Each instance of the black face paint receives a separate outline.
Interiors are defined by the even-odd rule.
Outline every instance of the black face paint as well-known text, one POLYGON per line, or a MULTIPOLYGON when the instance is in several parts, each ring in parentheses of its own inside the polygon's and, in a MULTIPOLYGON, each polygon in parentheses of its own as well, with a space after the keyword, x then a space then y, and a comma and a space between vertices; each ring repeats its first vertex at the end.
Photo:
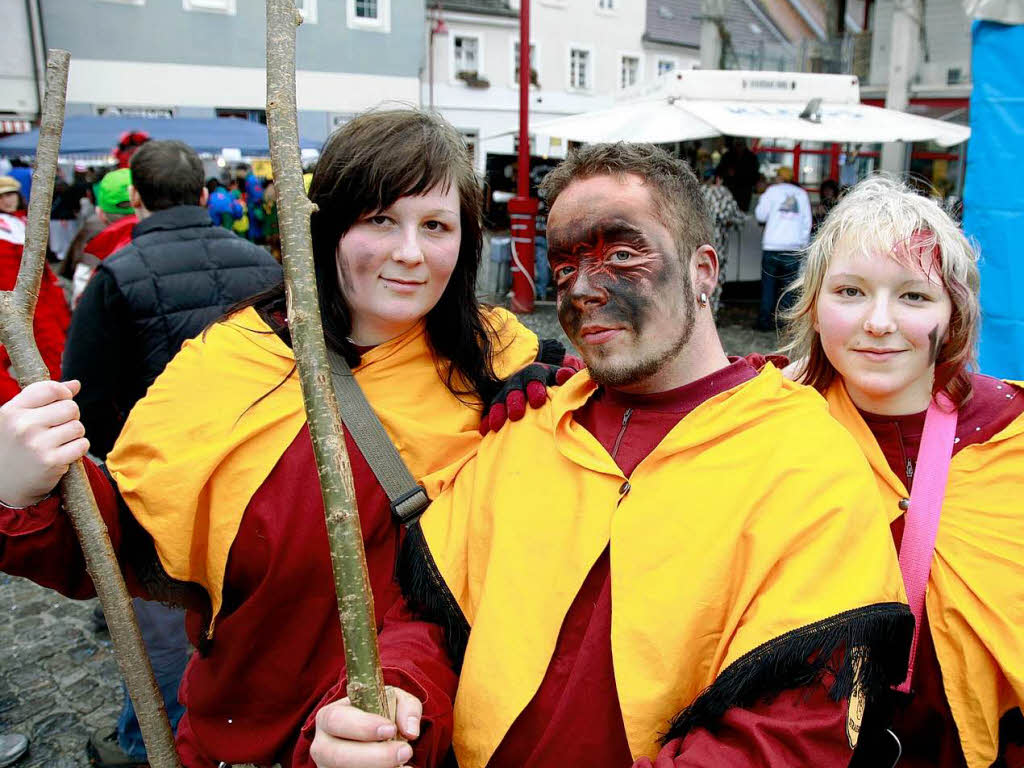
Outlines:
POLYGON ((576 337, 583 323, 583 310, 573 299, 573 292, 581 273, 596 290, 605 293, 606 299, 594 317, 588 317, 588 321, 627 326, 637 331, 645 324, 647 312, 657 288, 670 279, 672 275, 659 244, 653 243, 641 229, 621 218, 569 226, 565 233, 552 233, 548 255, 558 294, 558 314, 563 327, 570 338, 576 337))
POLYGON ((938 340, 939 336, 939 326, 936 326, 929 332, 928 337, 930 346, 929 351, 929 363, 933 366, 936 362, 940 347, 938 340))

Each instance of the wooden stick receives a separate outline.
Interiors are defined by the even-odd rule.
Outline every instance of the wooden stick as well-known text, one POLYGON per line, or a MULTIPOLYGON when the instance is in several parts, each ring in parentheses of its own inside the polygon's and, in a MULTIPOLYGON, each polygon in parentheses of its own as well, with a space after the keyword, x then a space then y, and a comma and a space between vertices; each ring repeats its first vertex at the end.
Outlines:
POLYGON ((380 663, 373 604, 352 477, 320 319, 309 219, 315 208, 304 191, 298 139, 295 87, 295 29, 303 21, 292 0, 267 0, 267 113, 272 166, 277 193, 290 331, 322 490, 344 644, 348 694, 354 706, 366 711, 389 717, 380 663))
MULTIPOLYGON (((63 504, 71 519, 80 541, 87 569, 104 609, 116 657, 138 717, 150 764, 156 768, 180 768, 164 706, 136 620, 134 610, 112 547, 106 526, 97 507, 82 461, 77 461, 60 482, 63 504)), ((14 290, 0 292, 0 341, 7 349, 21 387, 48 379, 50 374, 35 344, 32 321, 44 267, 51 205, 63 124, 70 53, 51 49, 48 54, 45 94, 28 217, 25 245, 14 290)))

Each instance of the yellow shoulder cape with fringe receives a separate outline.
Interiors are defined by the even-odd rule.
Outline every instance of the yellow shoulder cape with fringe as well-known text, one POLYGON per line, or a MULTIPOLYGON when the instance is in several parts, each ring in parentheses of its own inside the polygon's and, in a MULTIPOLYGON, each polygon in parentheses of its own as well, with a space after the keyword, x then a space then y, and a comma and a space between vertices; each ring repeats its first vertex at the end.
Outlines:
MULTIPOLYGON (((572 418, 597 387, 584 371, 572 377, 545 406, 486 439, 476 457, 438 497, 420 522, 432 558, 471 627, 455 708, 455 750, 462 768, 483 768, 538 688, 548 668, 564 618, 594 562, 610 546, 613 609, 611 639, 617 690, 632 756, 653 756, 674 715, 673 730, 708 725, 739 700, 794 686, 812 658, 823 661, 839 648, 864 647, 879 655, 869 661, 890 684, 904 674, 912 624, 892 542, 870 470, 852 438, 829 416, 824 400, 811 389, 785 381, 770 364, 754 379, 708 400, 684 417, 627 479, 594 436, 572 418)), ((853 675, 849 653, 838 693, 848 696, 853 675)))
MULTIPOLYGON (((1024 706, 1024 414, 986 442, 967 446, 952 457, 926 596, 926 610, 946 694, 969 768, 987 768, 997 759, 1000 717, 1011 709, 1024 706)), ((899 501, 910 496, 903 482, 894 474, 867 424, 861 417, 842 382, 837 382, 825 393, 833 416, 851 432, 873 468, 890 522, 900 516, 899 501)))
MULTIPOLYGON (((228 555, 248 503, 307 421, 292 349, 274 334, 253 308, 247 308, 187 342, 133 410, 106 464, 132 514, 153 538, 159 560, 171 578, 198 583, 208 591, 214 618, 220 610, 228 555)), ((478 429, 481 413, 453 396, 439 376, 421 323, 401 336, 366 352, 354 375, 414 477, 441 484, 475 453, 481 439, 478 429)), ((504 378, 535 360, 539 339, 503 309, 484 311, 485 324, 493 329, 495 374, 504 378)))

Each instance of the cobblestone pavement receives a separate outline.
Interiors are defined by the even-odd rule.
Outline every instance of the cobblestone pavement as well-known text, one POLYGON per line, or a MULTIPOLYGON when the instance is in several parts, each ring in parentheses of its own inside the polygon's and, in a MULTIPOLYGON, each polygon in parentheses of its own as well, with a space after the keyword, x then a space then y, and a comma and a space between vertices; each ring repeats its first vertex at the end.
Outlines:
POLYGON ((91 623, 91 613, 96 600, 74 601, 23 579, 0 574, 0 715, 0 732, 17 731, 30 737, 30 751, 15 765, 19 768, 75 768, 89 765, 85 750, 86 740, 94 729, 114 725, 120 709, 121 698, 120 679, 108 632, 95 632, 91 623))
MULTIPOLYGON (((94 630, 90 618, 95 601, 73 601, 22 579, 0 573, 0 732, 19 731, 31 739, 30 752, 16 764, 17 768, 74 768, 89 766, 84 746, 91 731, 101 727, 114 727, 121 703, 120 679, 108 632, 94 630)), ((728 309, 723 316, 720 331, 728 353, 766 352, 777 346, 774 334, 759 333, 748 328, 752 312, 728 309)), ((535 313, 522 319, 541 336, 564 338, 552 305, 539 305, 535 313)))

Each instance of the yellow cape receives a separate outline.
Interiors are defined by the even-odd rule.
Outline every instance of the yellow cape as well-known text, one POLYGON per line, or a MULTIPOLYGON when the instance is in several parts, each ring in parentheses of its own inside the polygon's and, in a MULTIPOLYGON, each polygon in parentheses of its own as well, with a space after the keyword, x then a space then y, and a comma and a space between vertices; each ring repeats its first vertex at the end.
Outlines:
MULTIPOLYGON (((249 501, 306 422, 298 376, 293 372, 293 351, 249 308, 186 343, 132 412, 106 464, 133 515, 153 538, 162 566, 172 578, 201 584, 210 595, 214 618, 220 609, 228 554, 249 501)), ((441 485, 478 448, 480 412, 457 400, 440 379, 421 324, 401 336, 366 352, 354 373, 357 380, 415 478, 431 476, 441 485)), ((495 372, 502 378, 532 362, 538 353, 538 339, 505 310, 494 309, 484 316, 495 332, 495 372)))
MULTIPOLYGON (((926 610, 946 693, 969 768, 987 768, 997 759, 999 719, 1010 709, 1024 706, 1024 449, 1024 416, 1019 417, 987 442, 964 447, 952 458, 926 596, 926 610)), ((825 393, 833 416, 851 432, 872 466, 890 521, 900 516, 899 501, 909 495, 902 481, 892 472, 880 447, 840 381, 825 393)))
POLYGON ((783 380, 770 364, 755 379, 708 400, 686 416, 633 472, 626 491, 624 475, 593 435, 571 416, 595 391, 595 385, 583 371, 558 390, 547 405, 485 440, 477 455, 420 520, 431 555, 471 626, 456 704, 454 744, 462 768, 482 768, 538 688, 546 672, 567 611, 598 556, 610 545, 613 607, 611 640, 617 689, 632 755, 653 757, 671 719, 732 666, 768 674, 782 645, 793 643, 801 664, 819 648, 813 639, 859 617, 898 625, 909 643, 910 620, 896 558, 871 473, 855 443, 829 415, 822 399, 812 390, 783 380))

